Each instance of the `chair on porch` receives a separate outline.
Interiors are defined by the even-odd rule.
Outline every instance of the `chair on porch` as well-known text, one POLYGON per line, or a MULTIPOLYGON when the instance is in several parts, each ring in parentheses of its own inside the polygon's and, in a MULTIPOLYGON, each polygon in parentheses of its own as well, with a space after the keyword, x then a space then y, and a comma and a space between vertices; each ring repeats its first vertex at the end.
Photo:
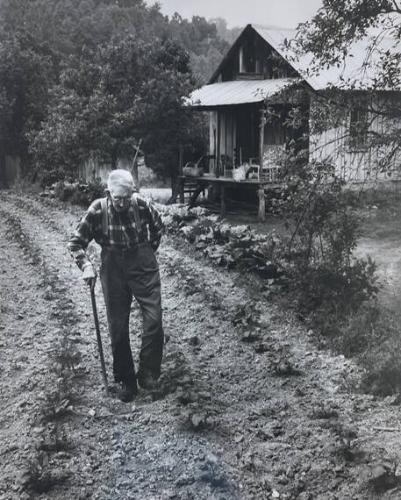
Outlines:
POLYGON ((270 145, 265 148, 263 159, 263 163, 261 171, 261 180, 273 183, 280 181, 282 174, 282 167, 281 165, 285 152, 283 145, 270 145))
POLYGON ((249 168, 247 172, 246 178, 250 180, 260 180, 260 165, 259 158, 249 158, 249 168))

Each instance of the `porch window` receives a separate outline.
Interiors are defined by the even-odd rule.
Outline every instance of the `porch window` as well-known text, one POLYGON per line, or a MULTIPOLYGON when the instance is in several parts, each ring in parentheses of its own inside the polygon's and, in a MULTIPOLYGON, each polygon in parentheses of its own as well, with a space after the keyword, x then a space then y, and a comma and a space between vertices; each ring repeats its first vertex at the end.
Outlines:
POLYGON ((352 107, 350 111, 349 132, 349 142, 350 148, 355 149, 364 149, 367 147, 367 143, 369 124, 369 113, 367 108, 367 104, 360 103, 352 107))

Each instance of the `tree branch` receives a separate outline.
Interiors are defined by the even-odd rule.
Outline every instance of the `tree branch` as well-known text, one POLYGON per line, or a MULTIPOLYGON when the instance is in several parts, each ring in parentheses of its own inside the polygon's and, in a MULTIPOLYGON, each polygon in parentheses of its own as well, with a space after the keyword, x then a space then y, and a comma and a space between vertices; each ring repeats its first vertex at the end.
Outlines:
POLYGON ((389 12, 394 12, 401 13, 401 9, 398 5, 396 0, 392 0, 392 4, 394 5, 394 10, 393 10, 389 12))

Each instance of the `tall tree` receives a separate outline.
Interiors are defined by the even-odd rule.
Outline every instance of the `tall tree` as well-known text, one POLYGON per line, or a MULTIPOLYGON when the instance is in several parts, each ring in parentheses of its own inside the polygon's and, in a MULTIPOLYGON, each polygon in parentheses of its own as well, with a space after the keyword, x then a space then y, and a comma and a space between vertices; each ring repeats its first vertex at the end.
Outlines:
MULTIPOLYGON (((136 131, 130 145, 128 139, 123 143, 116 137, 123 137, 128 129, 135 131, 125 111, 133 106, 122 106, 122 91, 117 95, 112 93, 109 101, 103 99, 107 94, 104 87, 105 75, 95 64, 105 64, 108 68, 113 67, 105 55, 110 49, 110 39, 117 46, 123 47, 130 35, 140 44, 151 44, 156 40, 172 39, 189 54, 187 69, 191 67, 198 79, 190 84, 185 71, 178 70, 181 77, 185 73, 180 90, 183 96, 197 84, 206 81, 215 65, 228 46, 217 34, 215 25, 198 16, 189 21, 176 16, 171 19, 162 15, 157 4, 150 7, 142 0, 1 0, 0 7, 0 102, 1 109, 0 132, 0 178, 5 155, 17 155, 23 158, 23 165, 30 166, 29 144, 32 152, 38 153, 38 145, 45 137, 54 146, 52 156, 47 159, 70 172, 90 146, 98 141, 108 145, 108 154, 103 146, 98 149, 109 161, 125 147, 129 149, 137 140, 137 136, 143 136, 144 143, 150 147, 158 141, 145 140, 152 120, 149 114, 143 122, 144 130, 136 131), (72 144, 79 129, 86 123, 72 117, 74 111, 77 118, 84 109, 97 120, 92 123, 92 134, 97 130, 96 139, 90 136, 86 127, 78 148, 66 147, 70 152, 69 159, 64 155, 66 143, 72 144), (117 111, 119 105, 123 118, 108 129, 99 126, 117 111), (90 98, 70 82, 75 79, 77 85, 95 88, 90 98), (97 84, 91 83, 90 78, 97 79, 97 84), (58 106, 65 111, 63 115, 58 111, 58 106), (114 140, 114 154, 110 149, 114 140), (41 122, 46 124, 41 131, 41 122), (64 128, 66 134, 59 135, 64 128), (55 147, 57 139, 60 148, 55 147), (109 140, 102 140, 105 135, 109 140)), ((199 119, 182 119, 178 129, 184 139, 194 133, 194 125, 199 119)), ((154 106, 153 111, 159 111, 159 120, 153 120, 154 130, 166 117, 160 115, 160 107, 154 106)), ((171 95, 177 100, 177 85, 173 85, 171 95)), ((153 90, 163 101, 162 88, 153 90)), ((154 150, 151 158, 161 157, 154 150)), ((171 58, 172 49, 168 49, 167 58, 171 58)), ((141 70, 148 75, 145 63, 141 70)), ((155 160, 155 165, 160 169, 160 162, 155 160)), ((166 81, 166 91, 170 82, 166 81)))
POLYGON ((394 0, 323 0, 323 6, 311 20, 299 26, 296 43, 300 51, 313 53, 314 63, 309 70, 318 73, 328 67, 350 65, 354 68, 354 72, 348 72, 348 76, 337 82, 336 86, 320 98, 320 115, 315 122, 318 132, 331 121, 332 127, 345 116, 349 116, 348 141, 351 146, 362 141, 364 149, 373 148, 378 156, 377 170, 389 172, 397 166, 397 159, 401 154, 401 106, 399 97, 401 90, 401 2, 394 0), (357 72, 354 61, 355 51, 364 51, 364 61, 357 72), (326 104, 329 113, 322 111, 326 104))
POLYGON ((177 44, 169 40, 161 41, 157 39, 148 43, 134 36, 128 36, 124 39, 114 40, 94 51, 84 51, 74 65, 72 60, 62 73, 60 84, 54 88, 48 119, 44 122, 40 133, 32 137, 32 150, 38 166, 47 165, 58 170, 50 176, 51 181, 63 171, 76 176, 80 164, 92 158, 115 166, 118 157, 133 159, 140 139, 149 165, 166 176, 174 178, 177 172, 179 143, 193 134, 193 119, 182 108, 182 96, 188 94, 194 84, 189 66, 189 56, 177 44))
MULTIPOLYGON (((322 64, 340 64, 348 53, 350 43, 365 36, 370 28, 375 27, 380 29, 382 37, 393 29, 397 30, 399 23, 398 17, 401 12, 399 4, 396 0, 323 0, 323 6, 311 20, 299 26, 300 39, 303 49, 314 54, 322 64), (394 25, 388 16, 382 14, 395 14, 394 25)), ((400 33, 394 30, 395 39, 399 37, 400 33)), ((379 35, 375 42, 381 40, 379 35)))
POLYGON ((4 168, 6 155, 20 156, 23 168, 28 165, 28 144, 26 135, 28 131, 33 132, 38 130, 41 122, 45 117, 45 112, 48 100, 48 89, 54 82, 54 62, 51 51, 46 44, 38 45, 27 33, 18 33, 7 39, 0 40, 0 149, 2 170, 1 179, 5 180, 4 168))

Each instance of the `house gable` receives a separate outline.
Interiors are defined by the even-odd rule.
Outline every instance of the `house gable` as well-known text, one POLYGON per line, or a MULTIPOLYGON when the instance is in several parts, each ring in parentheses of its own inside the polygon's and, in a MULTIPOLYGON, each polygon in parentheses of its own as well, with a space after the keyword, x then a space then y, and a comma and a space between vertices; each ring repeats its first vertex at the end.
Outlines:
POLYGON ((232 46, 208 83, 213 83, 241 79, 263 79, 293 77, 301 77, 313 90, 318 91, 334 88, 342 90, 362 90, 401 91, 401 84, 391 88, 377 86, 381 80, 382 58, 384 54, 394 54, 396 61, 400 50, 400 42, 394 35, 393 23, 391 18, 382 20, 386 24, 380 25, 380 30, 386 29, 387 36, 378 33, 378 28, 374 27, 368 30, 365 36, 352 42, 342 64, 338 65, 315 67, 316 59, 312 53, 299 53, 296 42, 297 34, 296 30, 275 28, 254 24, 246 27, 232 46))
POLYGON ((241 34, 233 45, 212 77, 209 83, 222 82, 245 79, 258 79, 256 80, 299 77, 300 76, 287 60, 279 54, 275 48, 256 31, 252 25, 248 25, 241 34))

